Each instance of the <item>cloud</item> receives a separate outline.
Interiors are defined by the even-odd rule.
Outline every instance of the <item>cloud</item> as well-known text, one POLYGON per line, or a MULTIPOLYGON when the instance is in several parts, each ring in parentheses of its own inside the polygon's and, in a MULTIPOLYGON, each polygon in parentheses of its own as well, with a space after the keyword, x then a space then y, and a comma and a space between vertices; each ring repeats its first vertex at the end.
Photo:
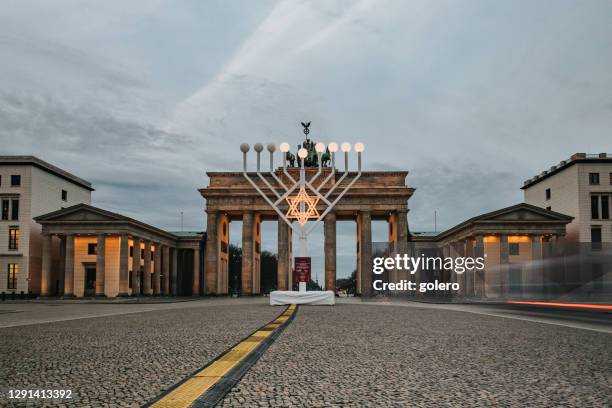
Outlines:
MULTIPOLYGON (((540 1, 491 2, 419 1, 340 1, 226 2, 116 1, 85 5, 71 0, 43 2, 25 0, 4 5, 1 17, 0 54, 10 57, 0 67, 0 144, 3 153, 34 154, 95 183, 94 203, 164 228, 177 228, 180 210, 185 213, 185 227, 204 229, 203 201, 196 189, 209 183, 204 171, 239 169, 239 142, 288 141, 294 146, 302 140, 300 120, 312 120, 311 135, 316 141, 365 142, 364 169, 409 170, 408 184, 417 189, 410 201, 409 223, 412 230, 432 230, 433 209, 437 209, 440 230, 472 216, 521 201, 521 182, 577 151, 598 152, 607 150, 612 118, 610 90, 612 86, 612 5, 608 2, 540 1)), ((354 237, 349 223, 338 227, 342 269, 351 269, 354 237)), ((313 240, 313 253, 322 251, 322 240, 313 240)))

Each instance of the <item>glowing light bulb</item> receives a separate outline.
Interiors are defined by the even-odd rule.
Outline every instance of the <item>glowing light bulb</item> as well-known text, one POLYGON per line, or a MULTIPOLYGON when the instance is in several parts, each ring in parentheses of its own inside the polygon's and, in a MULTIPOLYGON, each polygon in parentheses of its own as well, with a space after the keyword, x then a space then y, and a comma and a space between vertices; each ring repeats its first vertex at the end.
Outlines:
POLYGON ((356 143, 354 146, 355 151, 359 153, 363 152, 365 148, 364 144, 362 143, 356 143))
POLYGON ((299 148, 298 154, 299 158, 303 159, 307 157, 308 153, 308 152, 305 148, 301 148, 300 150, 299 148))
POLYGON ((288 143, 284 142, 280 144, 279 148, 281 152, 285 153, 289 151, 290 149, 290 145, 288 143))
POLYGON ((351 151, 351 147, 350 143, 346 142, 344 143, 342 143, 341 148, 342 151, 346 153, 351 151))
POLYGON ((332 142, 328 145, 328 149, 333 153, 337 152, 338 148, 338 144, 334 142, 332 142))
POLYGON ((322 143, 320 142, 315 145, 315 149, 317 153, 323 153, 325 150, 325 145, 322 143))

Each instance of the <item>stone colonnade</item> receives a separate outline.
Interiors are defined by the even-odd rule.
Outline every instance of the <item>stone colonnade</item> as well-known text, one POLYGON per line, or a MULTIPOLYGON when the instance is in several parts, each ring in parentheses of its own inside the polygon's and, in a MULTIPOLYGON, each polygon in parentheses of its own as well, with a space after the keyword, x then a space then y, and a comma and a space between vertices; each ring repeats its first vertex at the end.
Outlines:
POLYGON ((561 235, 555 234, 529 233, 511 233, 483 234, 464 236, 458 239, 447 240, 439 245, 439 251, 442 257, 456 258, 461 257, 484 258, 485 270, 469 269, 461 274, 450 271, 441 271, 441 281, 459 283, 459 291, 453 296, 461 298, 496 298, 519 297, 525 295, 536 296, 544 296, 547 291, 542 260, 545 256, 544 243, 557 240, 561 235), (511 252, 511 245, 515 246, 511 252))
MULTIPOLYGON (((125 233, 100 233, 93 235, 70 233, 54 233, 42 232, 42 259, 41 296, 47 296, 58 294, 65 297, 76 296, 107 296, 170 295, 172 289, 176 294, 177 254, 177 247, 161 240, 152 240, 125 233), (53 270, 53 237, 60 240, 58 270, 53 270), (61 282, 60 293, 55 293, 53 282, 54 276, 56 281, 61 282), (90 272, 95 270, 95 274, 90 272)), ((199 276, 199 267, 194 264, 194 276, 197 268, 199 276)))

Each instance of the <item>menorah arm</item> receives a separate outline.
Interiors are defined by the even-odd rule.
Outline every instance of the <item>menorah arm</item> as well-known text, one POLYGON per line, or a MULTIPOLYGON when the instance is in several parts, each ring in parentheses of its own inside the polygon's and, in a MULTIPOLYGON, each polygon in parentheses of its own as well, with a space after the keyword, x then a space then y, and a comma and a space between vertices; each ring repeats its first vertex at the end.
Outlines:
POLYGON ((290 174, 287 170, 286 165, 286 161, 287 160, 283 159, 283 171, 286 177, 294 184, 298 183, 296 181, 290 174))
POLYGON ((319 198, 321 200, 326 204, 329 205, 331 204, 327 198, 317 191, 318 190, 314 188, 310 182, 305 180, 305 183, 313 193, 315 193, 319 198))
POLYGON ((275 180, 287 193, 288 189, 279 177, 271 170, 270 173, 275 180))
POLYGON ((354 184, 360 177, 362 172, 359 170, 357 175, 351 181, 347 186, 325 210, 311 226, 310 226, 306 232, 307 236, 320 222, 335 206, 344 195, 354 184))
POLYGON ((316 191, 319 192, 320 192, 321 188, 328 183, 335 174, 335 166, 332 166, 332 170, 330 173, 322 183, 317 187, 316 191))
POLYGON ((324 197, 326 198, 330 196, 332 193, 341 183, 348 175, 348 171, 346 169, 345 171, 338 181, 328 190, 324 197))
POLYGON ((262 197, 272 208, 284 222, 286 222, 289 227, 295 232, 299 234, 300 233, 300 229, 293 225, 293 224, 285 215, 269 198, 260 188, 248 175, 246 171, 243 171, 243 175, 245 178, 252 186, 262 197))
POLYGON ((266 180, 258 169, 257 172, 257 174, 259 177, 270 190, 275 194, 277 198, 281 198, 280 194, 278 194, 271 184, 266 180))
POLYGON ((288 196, 300 185, 296 183, 290 188, 279 198, 273 203, 276 205, 277 205, 288 197, 288 196))

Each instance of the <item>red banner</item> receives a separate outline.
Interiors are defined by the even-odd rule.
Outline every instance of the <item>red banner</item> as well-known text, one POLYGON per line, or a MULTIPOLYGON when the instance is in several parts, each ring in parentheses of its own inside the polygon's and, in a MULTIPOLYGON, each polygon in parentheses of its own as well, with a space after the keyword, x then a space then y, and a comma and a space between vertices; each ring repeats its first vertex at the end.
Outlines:
POLYGON ((306 282, 306 283, 310 281, 311 273, 311 257, 295 257, 295 265, 294 270, 296 282, 306 282))

